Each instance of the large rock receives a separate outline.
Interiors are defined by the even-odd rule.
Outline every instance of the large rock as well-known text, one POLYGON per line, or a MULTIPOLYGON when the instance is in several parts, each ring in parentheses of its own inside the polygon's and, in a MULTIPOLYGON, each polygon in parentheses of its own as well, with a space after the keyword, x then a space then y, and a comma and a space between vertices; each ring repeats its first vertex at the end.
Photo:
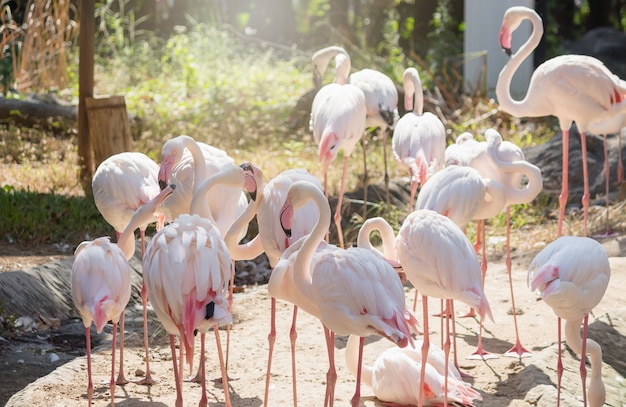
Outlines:
POLYGON ((577 54, 593 56, 600 60, 615 74, 624 80, 626 77, 626 54, 624 50, 626 47, 626 33, 607 27, 599 27, 589 31, 578 41, 564 44, 565 52, 572 54, 577 54))

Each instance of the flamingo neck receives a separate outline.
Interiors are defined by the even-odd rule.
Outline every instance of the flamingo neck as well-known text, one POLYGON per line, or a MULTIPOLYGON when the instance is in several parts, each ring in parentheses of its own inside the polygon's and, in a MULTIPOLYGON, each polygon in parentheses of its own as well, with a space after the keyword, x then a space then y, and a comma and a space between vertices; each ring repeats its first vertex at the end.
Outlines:
POLYGON ((207 173, 206 164, 202 150, 197 142, 193 138, 189 137, 183 137, 183 143, 184 147, 191 153, 193 159, 194 165, 194 181, 193 186, 194 196, 199 183, 199 182, 205 178, 207 173))
MULTIPOLYGON (((345 354, 346 368, 350 371, 352 375, 356 377, 358 373, 358 358, 360 337, 355 335, 350 335, 347 342, 345 350, 345 354)), ((373 377, 372 368, 362 363, 361 374, 361 381, 365 384, 371 388, 372 386, 373 377)))
MULTIPOLYGON (((229 186, 243 186, 243 170, 235 165, 231 168, 224 169, 198 183, 194 179, 194 192, 190 207, 190 214, 196 214, 208 219, 214 224, 216 223, 207 203, 207 195, 210 190, 217 185, 225 184, 229 186)), ((201 160, 204 164, 204 159, 201 160)))
POLYGON ((525 18, 531 21, 533 30, 531 36, 509 60, 500 73, 496 87, 496 95, 500 108, 510 114, 517 117, 522 117, 535 116, 534 112, 527 111, 531 106, 527 103, 528 97, 528 92, 523 100, 518 101, 513 99, 510 92, 510 87, 512 79, 515 73, 524 60, 530 55, 539 44, 543 33, 543 28, 541 19, 535 12, 525 14, 525 18))
POLYGON ((230 255, 233 260, 249 260, 254 258, 263 253, 263 249, 260 238, 258 234, 249 242, 245 244, 239 244, 238 238, 246 227, 254 217, 263 198, 261 187, 257 192, 256 200, 251 201, 246 208, 235 220, 224 237, 225 242, 228 248, 230 255))
MULTIPOLYGON (((303 239, 305 239, 298 252, 293 268, 295 270, 294 281, 300 291, 306 293, 311 291, 311 264, 313 256, 319 245, 323 241, 328 230, 331 218, 331 213, 329 204, 324 195, 312 184, 306 188, 313 193, 308 193, 308 198, 300 204, 304 204, 307 200, 312 200, 319 210, 319 217, 315 226, 309 235, 303 239)), ((294 212, 299 208, 293 207, 294 212)))
POLYGON ((376 217, 367 220, 362 226, 358 233, 357 246, 371 250, 376 250, 371 243, 370 238, 371 232, 378 231, 382 241, 383 257, 396 260, 394 245, 395 237, 393 229, 384 218, 376 217))
MULTIPOLYGON (((575 320, 566 320, 564 328, 566 344, 577 354, 583 358, 587 355, 581 355, 582 349, 582 339, 580 329, 583 319, 579 319, 575 320)), ((589 354, 591 365, 591 370, 590 379, 593 381, 601 380, 602 360, 602 351, 600 345, 594 340, 587 338, 586 341, 586 353, 589 354)))

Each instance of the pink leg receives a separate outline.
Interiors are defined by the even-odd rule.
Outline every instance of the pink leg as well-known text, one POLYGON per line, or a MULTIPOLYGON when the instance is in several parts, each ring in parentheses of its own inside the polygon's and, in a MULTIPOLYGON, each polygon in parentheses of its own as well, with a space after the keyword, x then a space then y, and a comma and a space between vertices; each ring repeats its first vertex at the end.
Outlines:
POLYGON ((363 351, 364 341, 364 337, 360 337, 359 348, 358 364, 357 369, 356 388, 355 393, 351 401, 351 407, 358 407, 360 403, 360 391, 361 379, 362 363, 363 351))
POLYGON ((605 206, 606 212, 605 227, 605 231, 599 235, 595 235, 594 238, 605 238, 616 235, 612 231, 610 226, 609 209, 610 180, 610 171, 608 151, 607 136, 603 134, 604 153, 605 165, 604 169, 605 173, 605 206))
POLYGON ((228 384, 228 377, 224 360, 218 327, 216 323, 213 328, 216 337, 216 341, 220 365, 222 376, 222 381, 225 397, 225 407, 231 407, 228 384))
POLYGON ((390 203, 390 194, 389 183, 390 179, 388 171, 387 154, 387 150, 386 146, 387 142, 387 128, 379 130, 382 134, 381 138, 383 146, 383 150, 384 172, 384 179, 386 191, 386 210, 389 215, 390 203))
MULTIPOLYGON (((199 403, 199 407, 207 407, 208 404, 206 388, 205 353, 205 333, 200 333, 200 352, 199 371, 201 376, 200 381, 202 391, 202 395, 199 403)), ((217 326, 214 327, 217 329, 217 326)))
POLYGON ((560 407, 560 402, 561 382, 564 369, 563 367, 561 353, 562 349, 561 338, 561 319, 559 316, 558 321, 558 326, 557 330, 558 340, 557 344, 558 344, 557 370, 557 407, 560 407))
POLYGON ((452 323, 452 331, 454 359, 454 365, 457 369, 461 375, 461 377, 468 378, 473 378, 473 376, 463 372, 460 367, 458 361, 458 356, 456 336, 455 321, 454 301, 450 301, 450 312, 452 323))
POLYGON ((90 327, 86 327, 86 345, 87 359, 88 381, 87 393, 88 397, 88 404, 90 407, 92 403, 93 393, 94 391, 92 379, 92 373, 91 352, 90 329, 90 327))
POLYGON ((337 231, 339 242, 339 246, 344 249, 344 239, 341 224, 342 217, 341 216, 341 211, 344 191, 346 174, 348 165, 348 157, 345 155, 342 173, 342 178, 339 191, 337 205, 334 217, 334 220, 337 231))
POLYGON ((621 185, 624 180, 624 169, 622 159, 622 139, 621 128, 617 135, 618 137, 618 162, 617 171, 618 185, 621 185))
POLYGON ((294 407, 297 407, 297 402, 296 371, 295 345, 297 337, 296 324, 298 307, 294 305, 292 323, 290 330, 291 358, 292 356, 292 379, 293 395, 293 399, 294 407))
MULTIPOLYGON (((110 387, 111 406, 114 407, 115 397, 115 389, 116 385, 115 378, 115 367, 114 369, 115 364, 116 342, 117 324, 113 322, 112 345, 112 359, 111 372, 109 388, 110 387)), ((119 342, 122 342, 121 338, 119 342)))
POLYGON ((588 320, 588 314, 585 314, 583 326, 582 342, 582 346, 580 358, 581 358, 580 365, 580 372, 582 383, 583 402, 583 406, 586 407, 587 405, 587 395, 586 384, 587 370, 585 365, 586 357, 586 344, 587 340, 588 320))
MULTIPOLYGON (((423 311, 423 318, 424 332, 422 348, 421 347, 422 355, 422 361, 427 361, 428 354, 429 350, 429 338, 428 315, 428 305, 426 296, 422 295, 423 311)), ((425 389, 425 380, 424 382, 425 375, 426 363, 422 363, 420 371, 420 382, 419 386, 418 407, 423 407, 424 403, 425 389)))
POLYGON ((119 365, 120 363, 120 371, 117 379, 115 384, 123 385, 128 383, 128 381, 124 375, 124 355, 123 357, 124 349, 124 316, 125 312, 122 312, 120 316, 120 360, 119 365))
POLYGON ((366 152, 366 148, 367 140, 366 142, 367 131, 361 138, 361 143, 363 151, 363 164, 364 168, 363 183, 364 194, 363 199, 363 219, 367 219, 367 214, 368 192, 368 176, 367 165, 366 152))
POLYGON ((419 292, 416 286, 415 289, 415 293, 413 305, 413 312, 416 312, 416 308, 418 300, 418 294, 419 292))
POLYGON ((583 171, 584 193, 582 198, 582 202, 584 218, 584 236, 588 236, 588 211, 590 199, 589 185, 588 172, 587 153, 586 138, 585 132, 580 132, 581 139, 583 167, 583 171))
MULTIPOLYGON (((448 397, 447 399, 448 391, 448 381, 449 377, 448 373, 449 365, 450 341, 450 319, 446 317, 445 342, 443 348, 445 356, 444 367, 445 374, 444 379, 444 407, 448 407, 448 397)), ((452 300, 448 299, 444 301, 446 301, 446 307, 451 309, 452 300)))
MULTIPOLYGON (((485 236, 485 220, 477 220, 477 241, 474 247, 476 252, 478 253, 479 247, 482 252, 481 259, 482 285, 483 289, 485 285, 485 280, 487 268, 486 243, 485 236)), ((462 317, 466 318, 469 317, 476 317, 475 309, 470 309, 470 311, 462 317)), ((479 337, 479 347, 481 343, 481 341, 479 337)), ((482 328, 481 331, 482 334, 482 328)))
POLYGON ((562 234, 562 227, 564 218, 564 214, 567 202, 568 194, 568 171, 569 161, 568 157, 569 151, 569 130, 562 130, 562 153, 563 157, 562 168, 562 186, 561 193, 559 197, 559 215, 557 233, 557 237, 560 237, 562 234))
MULTIPOLYGON (((173 366, 174 376, 177 396, 175 404, 176 407, 183 407, 181 376, 182 372, 177 364, 176 357, 176 351, 175 340, 173 335, 169 335, 173 366)), ((182 350, 182 345, 180 347, 182 350)))
POLYGON ((268 335, 269 350, 267 371, 266 376, 266 383, 264 397, 264 407, 268 406, 269 393, 269 389, 271 374, 271 370, 272 358, 276 334, 275 316, 276 314, 276 300, 273 296, 271 299, 271 311, 270 332, 268 335))
POLYGON ((329 358, 329 369, 327 373, 327 380, 324 407, 333 407, 334 403, 334 392, 337 375, 336 373, 334 361, 334 333, 324 326, 324 329, 327 346, 327 350, 329 358))
POLYGON ((510 252, 510 206, 506 206, 506 222, 507 226, 506 237, 507 241, 506 248, 506 257, 505 261, 508 275, 512 304, 513 315, 516 338, 516 342, 513 347, 503 354, 503 356, 522 358, 532 356, 530 352, 522 346, 520 341, 517 320, 516 316, 517 312, 515 304, 514 293, 512 279, 512 266, 510 252))
MULTIPOLYGON (((145 378, 140 380, 136 382, 137 384, 148 385, 154 384, 155 382, 151 376, 149 360, 150 360, 149 346, 148 335, 148 329, 147 306, 148 296, 147 287, 145 283, 145 279, 143 279, 141 292, 141 296, 143 311, 143 324, 144 344, 146 363, 146 374, 145 378)), ((140 229, 141 243, 141 247, 142 259, 145 252, 145 231, 140 229)))

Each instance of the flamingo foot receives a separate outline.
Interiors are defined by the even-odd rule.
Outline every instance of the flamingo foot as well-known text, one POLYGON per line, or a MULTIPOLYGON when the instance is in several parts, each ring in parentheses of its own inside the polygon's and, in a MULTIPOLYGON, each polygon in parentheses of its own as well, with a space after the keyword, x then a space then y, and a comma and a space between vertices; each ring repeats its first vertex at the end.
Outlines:
POLYGON ((465 315, 461 315, 458 317, 463 318, 467 318, 476 317, 475 309, 471 308, 470 309, 465 315))
POLYGON ((443 318, 452 318, 452 315, 450 311, 446 309, 444 311, 439 313, 433 314, 433 316, 443 318))
POLYGON ((506 352, 502 354, 502 356, 507 357, 519 358, 530 357, 532 356, 532 353, 526 349, 522 346, 520 341, 517 338, 516 344, 510 349, 506 352))
POLYGON ((495 354, 485 351, 482 345, 483 344, 479 344, 476 350, 471 354, 467 356, 466 355, 466 359, 471 360, 485 360, 499 358, 499 355, 495 354))
MULTIPOLYGON (((223 382, 223 381, 222 377, 217 377, 219 378, 212 379, 213 382, 218 384, 222 384, 223 382)), ((227 376, 227 380, 228 382, 233 381, 239 380, 239 378, 237 377, 232 377, 228 375, 227 376)))
POLYGON ((142 379, 132 381, 132 383, 139 385, 144 385, 149 386, 160 382, 159 381, 158 379, 153 379, 151 375, 149 373, 147 376, 142 379))
POLYGON ((129 383, 129 382, 125 377, 123 372, 120 372, 115 382, 116 385, 124 385, 129 383))

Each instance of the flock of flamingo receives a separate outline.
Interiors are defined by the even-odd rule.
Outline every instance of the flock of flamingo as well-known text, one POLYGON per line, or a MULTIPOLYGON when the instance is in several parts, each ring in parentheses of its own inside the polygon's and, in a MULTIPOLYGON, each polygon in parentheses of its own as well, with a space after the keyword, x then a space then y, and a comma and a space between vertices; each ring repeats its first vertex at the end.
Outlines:
MULTIPOLYGON (((358 379, 351 406, 359 406, 361 380, 371 387, 376 397, 390 405, 473 405, 482 395, 463 380, 456 358, 450 363, 450 328, 454 334, 454 299, 468 305, 481 321, 494 318, 483 288, 487 268, 484 239, 485 220, 505 210, 507 214, 507 264, 512 301, 515 308, 508 241, 510 205, 531 202, 542 189, 541 169, 525 161, 522 150, 490 128, 479 143, 469 132, 459 136, 454 144, 447 146, 444 126, 436 116, 423 112, 423 95, 418 71, 409 67, 404 74, 406 115, 398 118, 396 85, 382 73, 368 69, 350 74, 350 56, 341 47, 328 47, 313 55, 314 79, 319 89, 312 106, 310 127, 315 139, 324 176, 323 183, 304 169, 290 169, 265 182, 262 170, 250 163, 236 165, 226 152, 182 135, 164 143, 160 166, 141 153, 129 152, 113 155, 99 166, 92 181, 96 207, 117 232, 116 245, 107 236, 81 243, 76 250, 72 273, 72 296, 86 328, 88 372, 88 401, 92 400, 90 328, 93 321, 99 333, 108 320, 114 324, 110 394, 111 406, 115 401, 115 386, 128 383, 123 371, 124 311, 131 295, 129 258, 134 254, 134 232, 139 228, 142 240, 145 376, 139 383, 151 385, 146 311, 148 300, 170 338, 178 407, 183 406, 182 381, 184 360, 192 366, 195 337, 200 334, 200 365, 195 379, 203 387, 199 406, 207 406, 204 350, 206 333, 213 329, 217 344, 226 406, 230 406, 227 366, 229 333, 223 353, 218 326, 231 324, 234 260, 251 259, 266 252, 272 269, 268 286, 272 311, 264 405, 268 406, 272 355, 274 346, 276 299, 289 302, 294 306, 291 336, 293 401, 297 405, 295 344, 297 311, 300 307, 323 323, 329 361, 323 406, 333 406, 335 385, 334 334, 349 335, 345 363, 358 379), (357 247, 344 248, 340 211, 348 159, 369 126, 393 130, 392 147, 396 161, 407 168, 411 177, 409 212, 397 235, 384 218, 367 219, 359 233, 357 247), (338 246, 327 241, 331 219, 326 173, 340 150, 344 154, 342 178, 334 220, 339 236, 338 246), (443 350, 429 342, 427 297, 441 298, 446 325, 443 350), (365 336, 380 335, 396 345, 379 355, 373 367, 361 365, 365 336), (403 284, 408 279, 422 297, 423 325, 420 329, 413 309, 406 306, 403 284), (334 83, 321 86, 322 76, 333 56, 337 65, 334 83), (478 221, 477 245, 472 244, 463 231, 470 221, 478 221), (258 235, 246 243, 241 242, 254 215, 258 222, 258 235), (115 379, 116 326, 120 322, 120 372, 115 379), (157 221, 157 232, 145 246, 144 233, 148 224, 157 221), (371 232, 378 231, 383 242, 380 250, 370 243, 371 232)), ((562 372, 560 318, 565 319, 565 340, 575 353, 591 356, 591 376, 587 393, 585 357, 580 357, 584 405, 603 406, 605 393, 600 374, 602 359, 600 345, 587 337, 587 315, 600 301, 609 283, 610 269, 607 253, 594 239, 560 235, 567 195, 568 129, 576 121, 584 143, 585 132, 600 129, 605 132, 619 130, 626 115, 626 85, 595 58, 576 55, 558 56, 537 67, 524 100, 512 100, 508 86, 517 67, 538 44, 542 34, 541 18, 532 9, 512 6, 504 15, 499 41, 511 58, 502 70, 496 91, 501 110, 518 117, 557 116, 563 133, 563 186, 560 201, 558 237, 537 255, 529 266, 528 281, 559 318, 558 389, 562 372), (512 56, 510 46, 512 34, 523 20, 530 20, 534 28, 531 38, 512 56)), ((515 313, 516 344, 506 355, 522 358, 530 354, 520 343, 515 313)), ((483 358, 494 356, 484 351, 479 335, 478 348, 470 357, 483 358)), ((589 192, 585 177, 584 209, 586 226, 589 192)))

